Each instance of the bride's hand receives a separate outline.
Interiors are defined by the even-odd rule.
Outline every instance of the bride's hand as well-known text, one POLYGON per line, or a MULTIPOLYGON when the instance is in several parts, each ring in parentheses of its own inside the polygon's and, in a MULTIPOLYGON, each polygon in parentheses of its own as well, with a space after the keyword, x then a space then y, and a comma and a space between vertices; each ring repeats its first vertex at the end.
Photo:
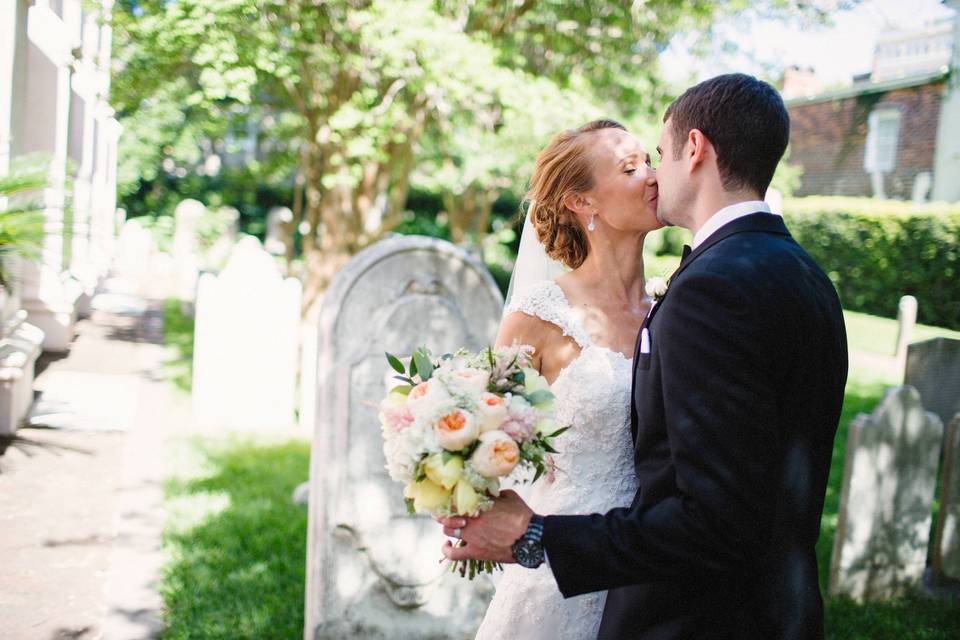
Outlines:
POLYGON ((458 535, 466 544, 456 547, 451 541, 447 541, 442 549, 444 556, 451 561, 466 560, 484 560, 502 563, 514 563, 511 547, 526 531, 533 513, 529 506, 514 491, 504 490, 494 502, 494 507, 474 518, 454 517, 437 519, 443 526, 444 534, 451 537, 458 535))

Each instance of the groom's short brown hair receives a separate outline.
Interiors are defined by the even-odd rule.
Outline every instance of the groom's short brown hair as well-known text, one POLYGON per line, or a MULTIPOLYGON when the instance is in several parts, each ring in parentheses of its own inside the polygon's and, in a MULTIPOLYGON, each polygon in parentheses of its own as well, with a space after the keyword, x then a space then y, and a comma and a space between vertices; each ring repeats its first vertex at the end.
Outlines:
POLYGON ((664 116, 664 122, 671 120, 674 158, 678 160, 691 129, 699 129, 710 142, 716 151, 719 171, 724 188, 729 191, 750 188, 763 197, 789 142, 789 115, 779 94, 771 85, 746 74, 726 74, 704 81, 688 89, 668 107, 664 116))

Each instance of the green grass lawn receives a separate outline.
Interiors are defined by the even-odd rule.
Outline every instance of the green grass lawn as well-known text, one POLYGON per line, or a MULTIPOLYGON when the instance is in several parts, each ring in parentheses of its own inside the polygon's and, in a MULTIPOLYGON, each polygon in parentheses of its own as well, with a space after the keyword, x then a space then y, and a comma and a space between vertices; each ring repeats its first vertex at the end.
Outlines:
POLYGON ((303 635, 307 511, 291 502, 292 490, 308 477, 309 443, 302 441, 264 442, 231 439, 199 440, 180 443, 185 460, 179 475, 167 481, 166 493, 170 515, 164 540, 170 559, 164 571, 161 590, 165 603, 168 626, 162 636, 163 640, 211 639, 232 640, 298 639, 303 635))
MULTIPOLYGON (((170 557, 163 576, 162 591, 166 603, 168 628, 163 639, 294 639, 302 637, 306 535, 306 509, 292 505, 290 497, 295 486, 308 477, 309 447, 304 441, 269 442, 230 438, 206 438, 179 443, 178 470, 165 486, 170 515, 164 541, 170 557)), ((859 605, 843 597, 826 600, 826 636, 833 640, 945 640, 959 637, 960 599, 945 601, 916 596, 888 602, 859 605)), ((821 585, 825 589, 836 526, 848 424, 856 414, 873 410, 890 381, 866 369, 851 370, 834 451, 817 554, 821 570, 821 585)), ((850 343, 863 350, 896 334, 896 321, 848 313, 857 334, 850 343)), ((943 334, 941 330, 922 328, 919 335, 943 334)), ((173 325, 177 335, 186 335, 183 325, 173 325)), ((873 350, 882 354, 882 346, 873 350)))
POLYGON ((184 313, 181 301, 174 299, 167 299, 164 303, 164 344, 174 353, 174 357, 169 361, 165 363, 166 372, 168 377, 176 387, 189 393, 192 385, 192 375, 194 331, 194 323, 192 317, 184 313))

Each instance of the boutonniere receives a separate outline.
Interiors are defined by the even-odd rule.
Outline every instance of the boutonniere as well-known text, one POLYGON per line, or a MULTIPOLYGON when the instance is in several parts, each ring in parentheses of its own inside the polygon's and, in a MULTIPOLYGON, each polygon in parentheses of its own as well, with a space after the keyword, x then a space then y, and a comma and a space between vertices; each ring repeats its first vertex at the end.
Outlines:
POLYGON ((646 282, 645 289, 647 295, 651 297, 654 302, 659 302, 666 295, 669 285, 669 280, 662 277, 653 277, 646 282))

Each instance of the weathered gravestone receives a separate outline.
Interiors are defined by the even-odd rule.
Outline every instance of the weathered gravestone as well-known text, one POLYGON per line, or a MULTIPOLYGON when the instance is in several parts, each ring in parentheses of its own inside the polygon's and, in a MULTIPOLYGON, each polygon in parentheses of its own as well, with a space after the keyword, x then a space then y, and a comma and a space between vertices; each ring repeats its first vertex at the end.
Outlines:
POLYGON ((943 425, 935 414, 925 411, 918 392, 910 386, 891 388, 871 415, 861 414, 849 426, 843 484, 831 564, 829 590, 832 595, 846 594, 859 601, 882 599, 900 595, 920 584, 926 561, 943 425))
POLYGON ((400 485, 390 480, 386 472, 376 406, 385 392, 386 351, 404 356, 421 344, 440 354, 461 347, 477 349, 493 342, 502 310, 502 298, 491 276, 479 262, 445 241, 413 236, 385 239, 357 255, 337 274, 323 299, 318 330, 317 396, 310 480, 305 638, 472 639, 491 595, 491 583, 484 577, 471 582, 450 573, 448 564, 439 562, 443 537, 439 526, 428 517, 407 515, 400 485))
POLYGON ((180 300, 191 302, 195 300, 200 267, 200 260, 197 236, 197 227, 201 218, 206 212, 206 208, 201 202, 191 199, 185 199, 178 204, 174 211, 175 223, 173 242, 173 254, 176 273, 176 295, 180 300))
POLYGON ((907 351, 914 328, 916 324, 918 309, 918 301, 914 296, 906 295, 901 297, 898 306, 898 313, 897 317, 898 327, 898 332, 895 350, 895 356, 899 362, 898 366, 902 369, 906 361, 907 351))
POLYGON ((919 391, 924 408, 938 415, 943 424, 948 424, 960 410, 960 340, 940 337, 912 344, 908 348, 904 385, 914 386, 919 391))
POLYGON ((960 413, 957 413, 947 428, 944 443, 943 461, 940 488, 940 504, 932 551, 932 567, 934 576, 960 580, 960 413))
POLYGON ((195 328, 192 395, 194 423, 198 425, 236 428, 283 427, 293 424, 301 293, 301 285, 295 278, 283 279, 272 257, 264 251, 256 238, 246 236, 237 244, 224 270, 218 276, 208 273, 201 277, 198 289, 195 328))

